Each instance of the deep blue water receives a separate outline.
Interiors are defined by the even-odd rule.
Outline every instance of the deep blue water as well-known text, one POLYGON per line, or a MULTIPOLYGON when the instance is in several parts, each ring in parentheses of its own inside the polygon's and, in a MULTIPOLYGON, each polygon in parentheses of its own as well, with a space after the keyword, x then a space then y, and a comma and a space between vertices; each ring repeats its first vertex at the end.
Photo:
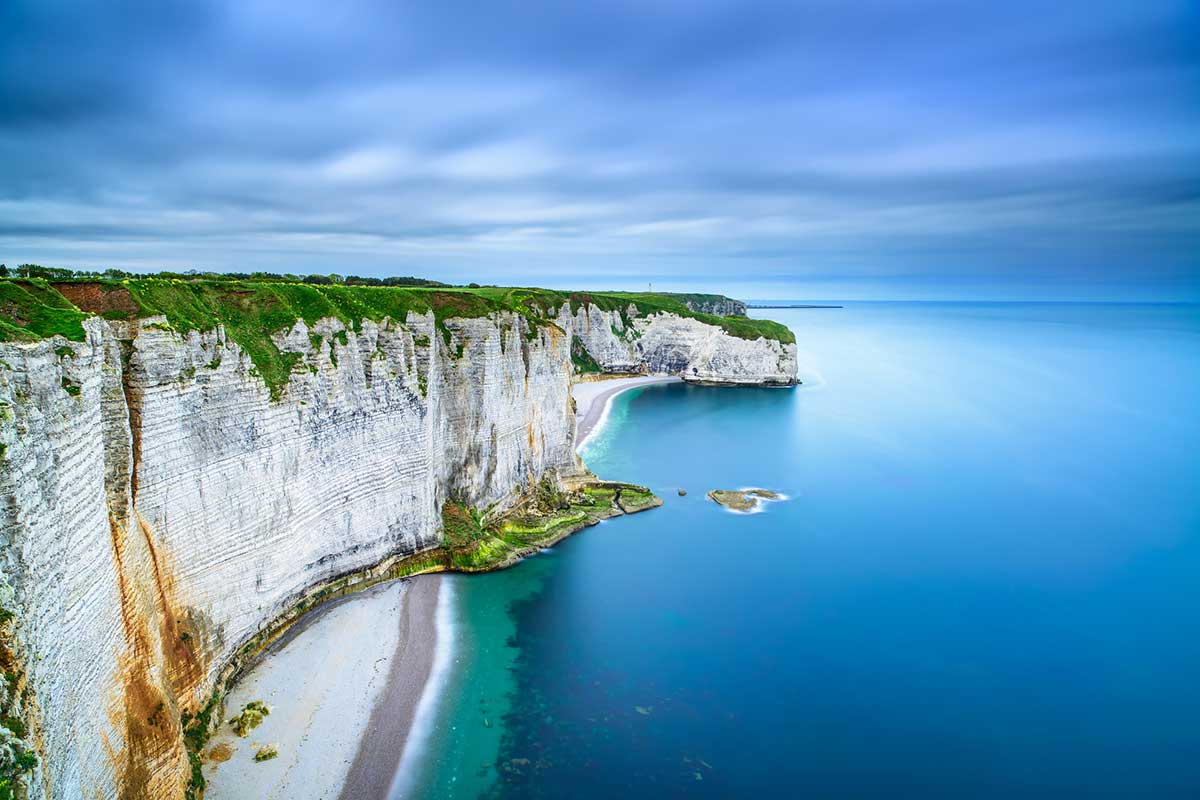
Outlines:
POLYGON ((800 342, 803 388, 791 390, 651 386, 619 397, 606 430, 583 455, 599 475, 649 484, 666 500, 662 509, 604 523, 505 573, 454 579, 461 651, 421 782, 428 797, 1118 797, 1200 797, 1200 309, 1194 306, 873 304, 830 310, 756 312, 789 324, 800 342), (707 489, 764 485, 792 498, 751 516, 727 513, 705 498, 707 489))

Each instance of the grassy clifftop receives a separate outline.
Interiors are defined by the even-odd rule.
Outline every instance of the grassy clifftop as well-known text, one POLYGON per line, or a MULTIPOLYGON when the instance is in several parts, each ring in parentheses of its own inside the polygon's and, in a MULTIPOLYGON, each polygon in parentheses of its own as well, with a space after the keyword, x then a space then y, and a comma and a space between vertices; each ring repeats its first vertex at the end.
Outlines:
POLYGON ((467 288, 373 286, 232 279, 143 277, 116 279, 97 278, 54 280, 31 278, 0 280, 0 341, 36 340, 58 334, 79 342, 85 337, 81 321, 94 315, 123 320, 162 314, 179 333, 210 330, 224 324, 227 335, 247 352, 274 393, 282 390, 297 359, 296 354, 280 353, 269 334, 289 328, 300 318, 310 325, 323 318, 335 318, 353 330, 364 320, 405 319, 408 312, 433 313, 439 330, 449 340, 446 319, 481 317, 503 310, 524 315, 532 330, 549 324, 566 303, 573 312, 586 305, 618 313, 628 322, 631 303, 642 316, 663 312, 696 319, 723 329, 731 335, 748 339, 767 338, 789 343, 795 340, 788 328, 773 322, 742 317, 722 317, 691 311, 686 302, 698 298, 717 299, 721 296, 604 292, 563 292, 532 288, 472 287, 467 288))

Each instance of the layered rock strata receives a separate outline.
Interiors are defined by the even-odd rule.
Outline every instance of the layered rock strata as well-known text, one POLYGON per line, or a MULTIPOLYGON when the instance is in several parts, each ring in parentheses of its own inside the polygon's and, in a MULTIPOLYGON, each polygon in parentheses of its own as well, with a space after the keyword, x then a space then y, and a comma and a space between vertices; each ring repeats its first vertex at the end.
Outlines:
POLYGON ((693 318, 682 317, 672 313, 640 314, 635 304, 630 304, 627 309, 608 311, 589 305, 582 305, 572 314, 566 305, 560 311, 558 323, 572 332, 604 372, 663 374, 677 375, 690 382, 731 385, 791 385, 796 383, 797 367, 796 345, 766 338, 748 339, 735 336, 718 327, 693 318))
POLYGON ((667 372, 692 380, 728 383, 792 383, 795 378, 795 345, 738 338, 700 321, 663 313, 648 317, 564 306, 552 324, 535 325, 519 313, 436 321, 433 314, 362 322, 355 331, 330 318, 273 334, 278 350, 300 356, 284 392, 274 400, 251 360, 221 329, 177 333, 161 316, 126 322, 87 319, 85 340, 0 344, 0 558, 12 628, 13 677, 24 697, 26 737, 41 761, 30 775, 30 796, 51 798, 182 797, 192 775, 183 735, 184 722, 204 707, 232 656, 316 586, 392 558, 439 546, 442 504, 447 500, 498 511, 513 505, 546 474, 569 478, 584 472, 574 452, 574 418, 570 395, 572 339, 578 337, 606 371, 667 372))

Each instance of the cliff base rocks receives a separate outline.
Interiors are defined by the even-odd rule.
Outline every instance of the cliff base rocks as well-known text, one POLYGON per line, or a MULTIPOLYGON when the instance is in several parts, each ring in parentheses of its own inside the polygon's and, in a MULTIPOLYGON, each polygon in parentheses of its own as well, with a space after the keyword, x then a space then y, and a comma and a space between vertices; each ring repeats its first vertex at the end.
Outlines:
POLYGON ((447 569, 466 572, 477 572, 505 568, 542 548, 551 546, 572 533, 611 517, 639 512, 662 505, 662 500, 645 487, 625 483, 593 480, 576 481, 561 489, 549 480, 543 480, 528 500, 494 521, 477 511, 449 501, 443 508, 444 543, 441 549, 446 551, 447 569))

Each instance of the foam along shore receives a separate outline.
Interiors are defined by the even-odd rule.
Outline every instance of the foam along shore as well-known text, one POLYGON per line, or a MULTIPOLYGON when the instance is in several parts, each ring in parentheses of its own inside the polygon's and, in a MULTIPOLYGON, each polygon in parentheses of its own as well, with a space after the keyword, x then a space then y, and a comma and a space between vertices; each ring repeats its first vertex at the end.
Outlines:
POLYGON ((619 393, 640 386, 661 383, 680 382, 681 378, 675 376, 654 375, 590 380, 573 385, 572 392, 576 405, 576 450, 581 449, 591 435, 599 431, 604 425, 612 399, 619 393))
POLYGON ((207 800, 317 798, 385 799, 400 764, 408 732, 432 669, 438 632, 436 621, 440 576, 432 575, 385 584, 326 605, 295 626, 241 679, 224 700, 230 718, 252 701, 264 701, 271 711, 245 738, 238 737, 226 721, 207 744, 205 769, 207 800), (278 757, 257 763, 254 754, 269 744, 278 748, 278 757))

